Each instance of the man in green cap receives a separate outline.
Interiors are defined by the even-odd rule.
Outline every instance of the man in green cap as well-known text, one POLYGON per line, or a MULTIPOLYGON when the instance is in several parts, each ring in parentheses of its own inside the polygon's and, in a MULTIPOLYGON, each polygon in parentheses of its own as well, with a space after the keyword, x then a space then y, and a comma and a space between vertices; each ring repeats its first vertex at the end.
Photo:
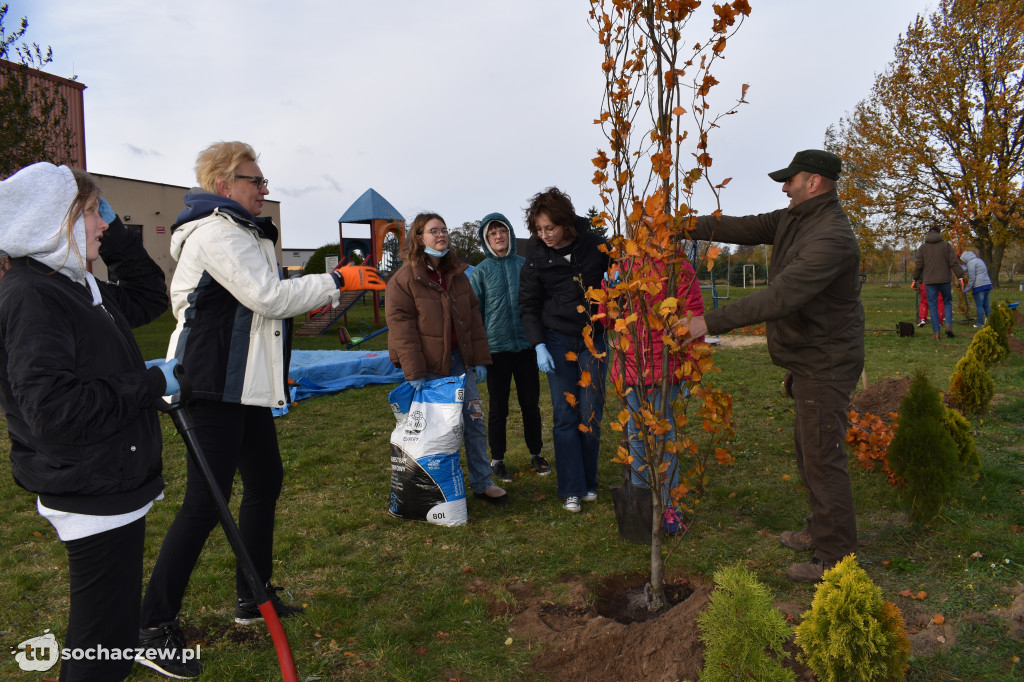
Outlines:
POLYGON ((810 561, 795 564, 786 571, 788 579, 798 582, 818 582, 826 569, 857 549, 856 524, 845 447, 849 400, 864 365, 864 314, 860 299, 859 249, 851 225, 839 201, 835 185, 841 171, 841 158, 822 149, 797 152, 789 166, 768 174, 791 200, 787 208, 748 217, 700 217, 690 235, 694 239, 749 245, 772 244, 773 250, 766 288, 690 321, 690 340, 765 321, 769 353, 774 363, 787 370, 784 386, 795 403, 795 455, 811 511, 803 530, 783 532, 779 541, 792 549, 815 552, 810 561))

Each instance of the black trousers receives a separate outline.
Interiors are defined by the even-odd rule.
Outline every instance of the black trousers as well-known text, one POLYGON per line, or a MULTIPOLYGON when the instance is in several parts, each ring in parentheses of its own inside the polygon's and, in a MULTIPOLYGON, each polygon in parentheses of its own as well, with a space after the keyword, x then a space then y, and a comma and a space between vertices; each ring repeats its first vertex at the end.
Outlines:
POLYGON ((492 460, 504 459, 507 447, 506 433, 511 383, 515 380, 519 406, 522 414, 525 441, 530 454, 540 454, 543 445, 541 416, 539 407, 540 385, 535 350, 529 349, 523 351, 492 353, 492 365, 488 368, 486 381, 489 395, 488 440, 492 460))
POLYGON ((850 395, 856 385, 856 379, 843 381, 823 381, 794 376, 791 389, 795 404, 795 452, 799 473, 805 486, 811 513, 807 526, 815 545, 815 554, 823 563, 830 564, 857 550, 856 522, 845 443, 850 395))
POLYGON ((89 650, 95 655, 100 644, 108 653, 106 658, 114 658, 109 650, 118 649, 117 660, 67 660, 62 663, 59 679, 63 682, 100 681, 117 681, 127 678, 133 664, 132 654, 123 660, 121 655, 127 649, 135 650, 139 637, 139 605, 141 600, 145 521, 143 517, 128 525, 98 534, 64 543, 68 557, 70 584, 70 612, 64 648, 89 650))
MULTIPOLYGON (((254 562, 260 581, 264 583, 271 578, 275 511, 283 480, 283 470, 271 408, 198 400, 191 403, 188 408, 196 425, 195 432, 221 492, 229 500, 236 469, 240 473, 243 489, 238 519, 238 525, 243 543, 254 562)), ((144 627, 155 627, 177 617, 189 579, 207 538, 219 520, 216 508, 205 488, 201 474, 190 458, 188 463, 186 489, 182 506, 169 529, 157 558, 142 604, 142 623, 144 627)), ((253 595, 240 565, 236 566, 236 590, 240 599, 252 599, 253 595)))

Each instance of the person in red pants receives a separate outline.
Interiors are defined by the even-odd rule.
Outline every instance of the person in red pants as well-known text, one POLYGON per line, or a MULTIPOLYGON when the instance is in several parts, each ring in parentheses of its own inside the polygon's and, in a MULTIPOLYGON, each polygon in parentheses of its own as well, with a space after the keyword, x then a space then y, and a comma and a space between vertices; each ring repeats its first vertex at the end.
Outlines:
MULTIPOLYGON (((919 309, 918 307, 919 316, 918 327, 926 326, 928 319, 928 306, 925 288, 924 286, 918 286, 919 296, 919 309)), ((943 305, 942 294, 938 293, 938 314, 940 327, 945 324, 945 313, 943 305)))

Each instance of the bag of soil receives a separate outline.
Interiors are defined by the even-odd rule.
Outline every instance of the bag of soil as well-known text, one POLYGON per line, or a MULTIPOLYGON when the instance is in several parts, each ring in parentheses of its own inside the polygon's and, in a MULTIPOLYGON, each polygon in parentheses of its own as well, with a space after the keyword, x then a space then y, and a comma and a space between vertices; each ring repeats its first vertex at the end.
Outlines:
POLYGON ((446 526, 464 525, 467 520, 466 494, 459 453, 463 438, 462 408, 465 376, 429 380, 417 391, 406 381, 391 392, 388 397, 397 422, 391 438, 391 456, 392 478, 388 512, 395 517, 424 521, 446 526))

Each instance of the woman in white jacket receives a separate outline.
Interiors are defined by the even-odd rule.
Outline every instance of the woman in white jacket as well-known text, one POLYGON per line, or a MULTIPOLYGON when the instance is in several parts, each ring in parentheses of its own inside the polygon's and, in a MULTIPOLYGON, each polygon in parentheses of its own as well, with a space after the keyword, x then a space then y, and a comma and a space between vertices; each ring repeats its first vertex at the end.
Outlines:
POLYGON ((965 271, 968 279, 963 289, 972 293, 976 307, 976 318, 975 329, 983 326, 987 318, 991 313, 991 308, 989 300, 990 292, 993 287, 986 265, 983 260, 970 251, 966 251, 959 257, 965 267, 965 271))
MULTIPOLYGON (((373 268, 350 266, 328 273, 283 280, 276 258, 277 227, 268 219, 257 218, 269 189, 252 148, 243 142, 219 142, 200 152, 195 171, 200 185, 185 196, 186 207, 172 228, 171 254, 178 261, 171 284, 171 306, 178 323, 169 343, 168 356, 179 359, 193 388, 190 409, 201 446, 224 497, 229 498, 236 469, 241 475, 243 490, 238 516, 240 534, 280 617, 301 613, 302 607, 283 604, 271 583, 274 516, 284 474, 271 409, 286 404, 291 317, 339 301, 339 289, 384 289, 384 285, 373 268)), ((218 522, 216 509, 205 490, 200 472, 189 460, 184 502, 165 538, 143 601, 140 643, 144 648, 184 643, 177 617, 189 579, 207 537, 218 522)), ((240 565, 236 570, 235 622, 245 624, 263 619, 240 565)), ((148 665, 166 674, 179 674, 172 662, 165 666, 148 665)))

